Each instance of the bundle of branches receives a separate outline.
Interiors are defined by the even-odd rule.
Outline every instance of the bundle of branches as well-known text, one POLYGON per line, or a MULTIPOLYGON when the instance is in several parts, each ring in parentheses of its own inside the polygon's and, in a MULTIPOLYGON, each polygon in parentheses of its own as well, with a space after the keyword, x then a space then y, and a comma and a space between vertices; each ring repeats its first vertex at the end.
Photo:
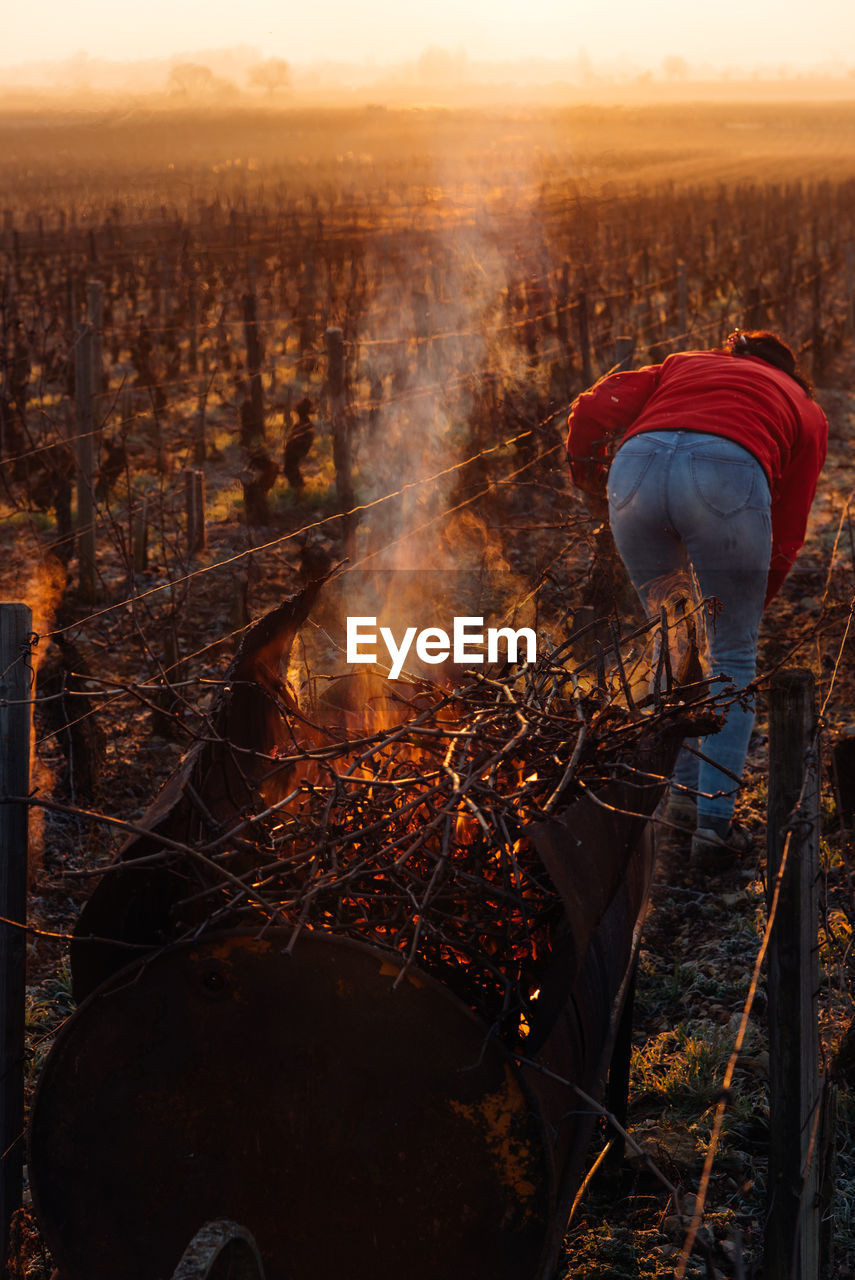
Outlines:
POLYGON ((710 700, 690 701, 704 689, 677 685, 640 708, 634 704, 619 657, 612 682, 602 673, 585 685, 559 649, 529 665, 472 673, 450 690, 423 682, 348 675, 333 679, 308 713, 300 707, 279 672, 316 588, 268 615, 249 632, 230 670, 208 739, 196 743, 83 911, 72 956, 77 995, 87 991, 127 958, 127 944, 155 946, 209 927, 289 925, 293 947, 303 929, 321 929, 371 944, 436 976, 504 1035, 525 1034, 541 982, 567 925, 568 897, 562 878, 592 879, 591 862, 603 861, 603 830, 593 829, 589 809, 645 816, 653 810, 681 739, 711 726, 710 700), (565 871, 547 870, 557 821, 568 834, 565 871))

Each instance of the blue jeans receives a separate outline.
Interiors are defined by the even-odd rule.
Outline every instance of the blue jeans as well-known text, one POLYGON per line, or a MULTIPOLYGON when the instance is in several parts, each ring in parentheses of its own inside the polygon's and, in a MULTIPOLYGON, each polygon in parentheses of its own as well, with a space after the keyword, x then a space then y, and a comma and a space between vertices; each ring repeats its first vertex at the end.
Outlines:
MULTIPOLYGON (((715 597, 721 606, 714 619, 706 620, 709 665, 712 676, 726 676, 737 689, 744 689, 755 676, 758 629, 763 610, 771 549, 770 492, 765 472, 753 455, 727 438, 709 434, 678 430, 643 433, 630 439, 618 450, 608 477, 609 516, 617 548, 649 616, 658 617, 663 584, 680 576, 688 586, 692 570, 701 598, 715 597)), ((753 707, 733 702, 728 708, 722 729, 699 742, 700 749, 713 763, 703 762, 684 748, 679 756, 671 784, 698 794, 698 827, 725 822, 732 816, 737 785, 716 763, 741 779, 754 718, 753 707)))

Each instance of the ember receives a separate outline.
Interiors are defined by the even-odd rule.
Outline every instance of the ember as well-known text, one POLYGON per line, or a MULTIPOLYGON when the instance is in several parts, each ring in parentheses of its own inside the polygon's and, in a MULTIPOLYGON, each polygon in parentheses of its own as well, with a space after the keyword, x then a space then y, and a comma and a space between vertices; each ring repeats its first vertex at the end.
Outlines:
MULTIPOLYGON (((316 586, 255 624, 234 661, 214 721, 216 735, 193 748, 142 824, 148 829, 124 848, 116 873, 106 876, 82 914, 73 959, 79 996, 127 960, 127 951, 89 938, 157 945, 213 927, 287 925, 293 947, 303 930, 321 930, 368 943, 436 977, 514 1045, 537 1025, 536 993, 544 986, 567 907, 564 880, 586 880, 585 866, 552 865, 549 834, 556 815, 596 790, 606 808, 619 802, 602 789, 610 783, 620 786, 620 804, 643 817, 653 810, 679 739, 711 722, 709 700, 691 707, 690 696, 706 694, 706 686, 674 688, 640 711, 629 692, 624 661, 619 658, 615 679, 585 683, 583 667, 569 667, 570 642, 528 664, 473 670, 452 689, 410 678, 391 681, 376 673, 347 674, 309 687, 302 706, 278 673, 318 591, 316 586)), ((606 892, 617 881, 597 867, 606 892)), ((590 909, 586 931, 597 923, 590 909)))

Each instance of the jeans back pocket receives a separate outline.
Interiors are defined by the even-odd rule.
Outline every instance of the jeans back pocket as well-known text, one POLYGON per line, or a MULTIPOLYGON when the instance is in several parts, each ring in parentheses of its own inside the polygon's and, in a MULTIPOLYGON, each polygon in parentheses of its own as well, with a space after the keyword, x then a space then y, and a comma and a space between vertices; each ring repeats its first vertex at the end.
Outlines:
POLYGON ((610 508, 616 511, 623 509, 635 496, 655 456, 655 450, 648 445, 634 447, 631 443, 619 450, 612 464, 608 479, 608 497, 610 508))
POLYGON ((742 459, 710 452, 697 452, 691 456, 691 474, 697 494, 702 503, 718 516, 725 517, 734 515, 748 507, 755 493, 757 472, 761 470, 759 463, 749 457, 742 459))

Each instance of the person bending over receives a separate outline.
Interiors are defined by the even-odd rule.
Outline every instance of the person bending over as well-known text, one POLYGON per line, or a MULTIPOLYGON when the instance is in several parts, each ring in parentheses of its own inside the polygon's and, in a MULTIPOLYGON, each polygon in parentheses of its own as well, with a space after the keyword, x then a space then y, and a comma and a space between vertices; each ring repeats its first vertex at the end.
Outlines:
MULTIPOLYGON (((567 449, 573 482, 603 506, 607 495, 609 520, 619 554, 649 616, 659 616, 658 583, 691 571, 703 598, 712 597, 719 603, 707 632, 711 675, 726 677, 742 690, 755 678, 759 619, 781 586, 805 538, 808 516, 826 453, 828 425, 789 347, 772 331, 735 331, 722 349, 680 352, 644 369, 609 374, 574 401, 569 412, 567 449)), ((747 836, 732 820, 737 785, 733 779, 742 777, 754 715, 749 699, 730 702, 721 730, 700 742, 702 758, 683 747, 672 776, 666 818, 693 831, 691 858, 699 865, 723 863, 747 848, 747 836)))

